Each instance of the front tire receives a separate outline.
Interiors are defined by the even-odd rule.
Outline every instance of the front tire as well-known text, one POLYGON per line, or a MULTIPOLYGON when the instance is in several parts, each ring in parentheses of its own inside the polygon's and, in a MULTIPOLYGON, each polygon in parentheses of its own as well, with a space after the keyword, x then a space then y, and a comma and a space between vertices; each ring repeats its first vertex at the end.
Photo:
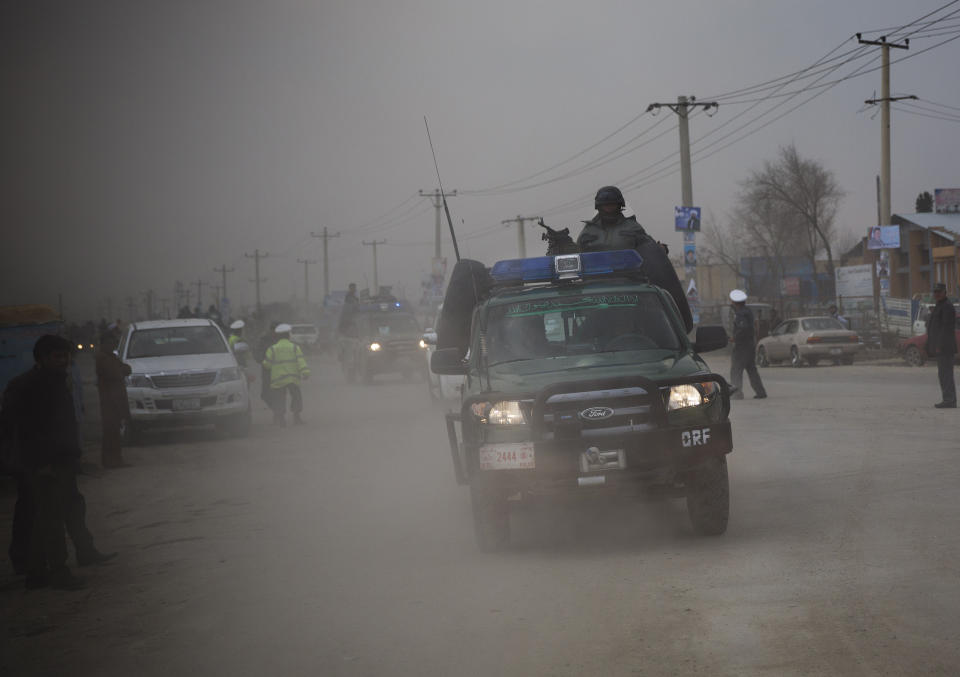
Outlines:
POLYGON ((923 366, 925 362, 925 357, 922 351, 916 346, 911 345, 906 349, 904 356, 906 361, 910 366, 917 367, 923 366))
POLYGON ((121 443, 125 447, 139 446, 143 441, 143 428, 129 419, 124 417, 120 424, 120 431, 121 443))
POLYGON ((803 366, 803 360, 799 353, 799 349, 795 346, 790 347, 790 362, 792 367, 798 368, 803 366))
POLYGON ((471 499, 474 527, 477 544, 480 550, 484 552, 491 552, 503 549, 509 544, 510 535, 509 524, 509 511, 506 499, 502 492, 494 489, 479 486, 477 480, 470 483, 471 499))
POLYGON ((757 366, 764 368, 771 366, 764 346, 760 346, 757 350, 756 361, 757 366))
POLYGON ((687 483, 687 495, 686 499, 689 518, 695 532, 703 536, 716 536, 725 533, 729 519, 729 483, 726 458, 720 457, 711 459, 692 471, 687 483))

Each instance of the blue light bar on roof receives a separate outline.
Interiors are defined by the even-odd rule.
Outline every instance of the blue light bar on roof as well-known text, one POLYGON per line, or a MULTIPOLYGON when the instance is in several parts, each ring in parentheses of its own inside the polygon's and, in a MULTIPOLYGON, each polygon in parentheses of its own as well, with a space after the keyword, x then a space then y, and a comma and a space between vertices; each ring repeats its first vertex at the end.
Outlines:
POLYGON ((547 282, 562 279, 584 278, 621 273, 638 272, 642 269, 643 259, 635 250, 613 250, 615 251, 591 252, 574 255, 550 256, 498 261, 491 270, 491 276, 498 282, 547 282), (572 257, 579 257, 579 272, 572 264, 572 257))

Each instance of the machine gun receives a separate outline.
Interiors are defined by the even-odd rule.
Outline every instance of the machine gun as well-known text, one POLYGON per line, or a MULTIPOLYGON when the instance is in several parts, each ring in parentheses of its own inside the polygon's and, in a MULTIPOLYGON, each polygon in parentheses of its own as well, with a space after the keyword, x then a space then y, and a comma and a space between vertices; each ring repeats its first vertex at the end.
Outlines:
POLYGON ((547 255, 557 255, 562 254, 577 253, 579 250, 569 233, 569 227, 562 230, 556 230, 546 225, 542 217, 538 221, 538 225, 545 229, 541 239, 548 242, 547 255))

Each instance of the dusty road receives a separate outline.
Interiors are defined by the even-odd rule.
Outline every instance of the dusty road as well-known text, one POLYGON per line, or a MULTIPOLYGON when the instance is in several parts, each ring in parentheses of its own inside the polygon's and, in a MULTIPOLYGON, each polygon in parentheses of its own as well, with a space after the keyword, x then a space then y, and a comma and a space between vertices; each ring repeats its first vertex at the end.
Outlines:
MULTIPOLYGON (((267 412, 258 408, 251 438, 229 442, 204 431, 158 436, 127 454, 134 467, 81 479, 100 547, 122 553, 115 564, 84 572, 90 585, 84 592, 24 591, 5 561, 0 569, 3 628, 0 674, 7 675, 689 675, 851 675, 960 674, 960 449, 956 443, 960 413, 930 408, 938 393, 934 370, 870 366, 763 369, 771 399, 735 403, 731 526, 725 537, 694 538, 682 503, 568 506, 524 512, 513 519, 516 546, 502 554, 479 554, 473 541, 468 493, 454 484, 439 405, 429 405, 424 386, 387 379, 370 387, 345 385, 332 364, 315 364, 315 379, 305 387, 308 426, 278 430, 267 425, 267 412)), ((8 532, 10 501, 6 495, 0 514, 0 531, 8 532)), ((728 363, 719 356, 710 365, 724 373, 728 363)))

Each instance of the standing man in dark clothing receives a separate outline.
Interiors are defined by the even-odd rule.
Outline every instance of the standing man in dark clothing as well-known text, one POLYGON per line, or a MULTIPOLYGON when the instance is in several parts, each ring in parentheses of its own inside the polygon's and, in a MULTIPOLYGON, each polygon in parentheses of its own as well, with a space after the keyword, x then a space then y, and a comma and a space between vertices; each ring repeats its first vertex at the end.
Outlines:
POLYGON ((66 383, 66 371, 69 360, 70 343, 58 336, 44 335, 34 346, 35 367, 12 380, 8 385, 3 397, 3 426, 17 452, 34 510, 26 568, 26 586, 31 589, 48 585, 61 589, 77 589, 83 586, 83 581, 72 574, 66 566, 67 555, 64 528, 75 499, 76 487, 76 469, 81 452, 78 442, 76 421, 72 397, 66 383))
POLYGON ((101 336, 96 357, 96 371, 101 415, 102 445, 101 463, 104 468, 117 468, 125 466, 122 456, 122 442, 121 429, 124 419, 130 426, 130 413, 125 378, 131 374, 131 367, 123 363, 114 352, 120 339, 115 329, 101 336))
POLYGON ((354 283, 349 283, 348 287, 348 291, 344 298, 344 304, 350 304, 355 305, 359 303, 357 295, 356 284, 354 283))
POLYGON ((927 354, 937 358, 938 376, 942 394, 942 401, 934 405, 937 408, 956 408, 957 402, 954 375, 954 364, 957 348, 955 329, 956 321, 955 309, 947 297, 945 284, 937 283, 934 288, 934 297, 936 304, 929 317, 927 328, 927 354))
POLYGON ((765 399, 767 395, 755 363, 755 335, 754 318, 752 312, 746 305, 747 296, 745 292, 735 288, 729 295, 735 314, 734 320, 732 341, 734 345, 731 357, 731 383, 737 390, 730 399, 743 399, 743 370, 747 371, 751 386, 755 392, 754 399, 765 399))
POLYGON ((548 241, 548 255, 629 249, 635 249, 643 259, 643 268, 651 282, 662 288, 672 296, 680 312, 686 331, 693 329, 692 315, 686 295, 670 261, 664 246, 654 240, 637 221, 635 215, 626 216, 622 213, 626 205, 621 191, 616 186, 606 186, 599 189, 595 197, 595 208, 597 212, 593 219, 586 221, 583 229, 574 243, 566 231, 549 231, 545 237, 548 241))
POLYGON ((281 323, 274 321, 270 323, 268 332, 262 335, 255 347, 254 360, 261 364, 261 398, 272 410, 274 406, 272 397, 273 393, 270 386, 271 372, 270 367, 264 365, 267 351, 276 341, 275 328, 281 323))

